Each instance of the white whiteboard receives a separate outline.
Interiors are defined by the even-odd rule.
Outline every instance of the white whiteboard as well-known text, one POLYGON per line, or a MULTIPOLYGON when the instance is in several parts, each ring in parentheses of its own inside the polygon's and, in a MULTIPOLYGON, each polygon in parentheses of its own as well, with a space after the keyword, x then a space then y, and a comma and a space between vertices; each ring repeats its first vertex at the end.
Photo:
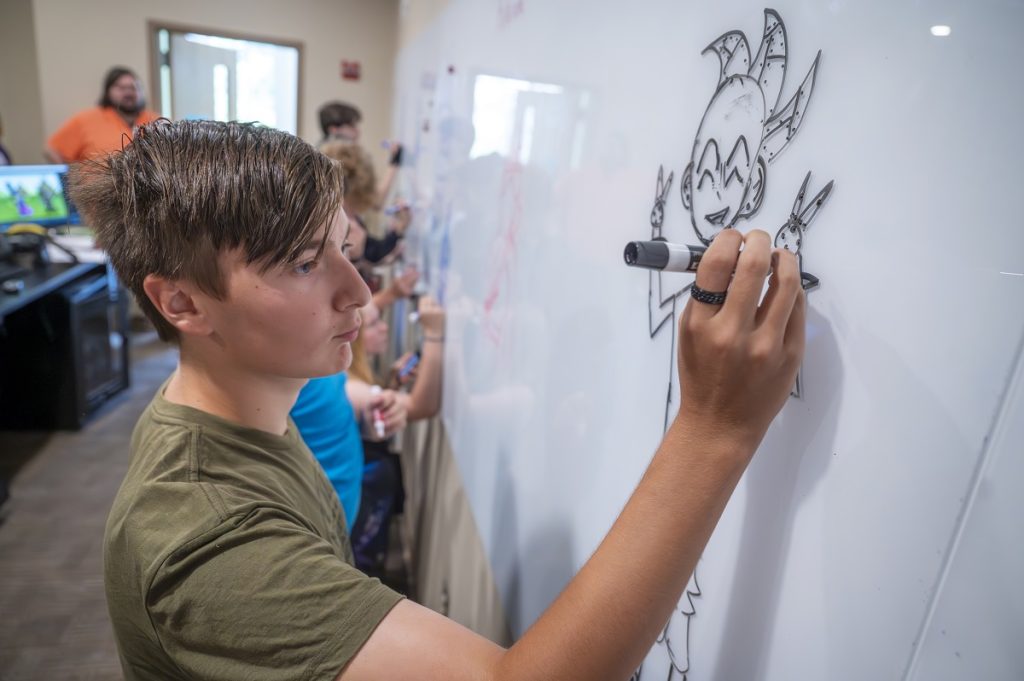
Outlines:
MULTIPOLYGON (((594 550, 639 479, 663 432, 672 352, 672 320, 651 337, 651 319, 672 308, 649 307, 650 277, 621 263, 625 241, 651 238, 659 168, 674 178, 664 195, 663 237, 692 244, 714 211, 692 197, 685 205, 680 180, 714 134, 734 148, 736 107, 709 106, 722 80, 722 52, 701 52, 728 32, 743 32, 752 64, 774 15, 784 24, 786 76, 780 91, 769 68, 762 102, 795 103, 797 124, 785 149, 748 145, 765 161, 758 179, 756 159, 740 175, 754 206, 734 227, 775 232, 785 224, 808 172, 808 201, 832 180, 835 185, 802 235, 802 264, 822 282, 809 296, 808 344, 800 397, 786 404, 733 498, 696 571, 700 593, 680 605, 666 643, 653 647, 642 679, 792 679, 935 678, 921 671, 955 648, 956 627, 931 631, 975 592, 957 588, 993 556, 964 556, 988 545, 962 539, 992 531, 1018 542, 1010 552, 1021 565, 1020 515, 1005 517, 971 503, 993 451, 986 443, 1006 417, 1006 395, 1024 336, 1024 226, 1019 218, 1024 140, 1018 42, 1024 19, 1021 2, 793 2, 767 7, 750 2, 468 0, 452 3, 398 56, 395 129, 411 151, 401 191, 416 202, 413 250, 449 312, 444 414, 470 502, 515 634, 531 624, 594 550), (948 37, 931 34, 937 24, 951 27, 948 37)), ((986 623, 1003 637, 985 649, 992 678, 1020 678, 1024 619, 1018 597, 986 623)), ((1003 491, 1024 488, 1021 466, 1004 465, 1003 491)), ((1003 445, 1011 462, 1024 450, 1019 428, 1003 445)), ((684 275, 665 275, 663 295, 689 283, 684 275)), ((722 46, 743 58, 735 33, 722 46)))

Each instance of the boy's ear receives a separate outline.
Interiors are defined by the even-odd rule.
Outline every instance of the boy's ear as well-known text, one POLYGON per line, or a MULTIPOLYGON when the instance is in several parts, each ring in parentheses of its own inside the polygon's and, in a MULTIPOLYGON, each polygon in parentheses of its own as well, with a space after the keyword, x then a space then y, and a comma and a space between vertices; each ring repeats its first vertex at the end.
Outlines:
POLYGON ((743 199, 743 204, 733 220, 733 224, 741 219, 749 218, 758 212, 764 199, 766 184, 766 165, 763 156, 759 156, 755 165, 743 199))
POLYGON ((680 187, 682 202, 684 206, 687 210, 690 210, 692 206, 692 178, 693 162, 691 161, 684 170, 680 187))
POLYGON ((150 273, 144 279, 143 288, 148 298, 161 315, 183 335, 209 335, 212 330, 208 319, 194 297, 192 287, 183 286, 181 282, 164 278, 150 273))

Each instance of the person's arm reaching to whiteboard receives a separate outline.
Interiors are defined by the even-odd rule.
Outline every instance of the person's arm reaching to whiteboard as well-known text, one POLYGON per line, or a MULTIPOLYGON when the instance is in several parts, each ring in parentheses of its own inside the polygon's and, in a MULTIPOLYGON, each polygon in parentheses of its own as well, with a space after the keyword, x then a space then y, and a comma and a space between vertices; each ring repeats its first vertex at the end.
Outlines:
MULTIPOLYGON (((795 256, 772 249, 769 235, 756 230, 745 237, 731 229, 720 232, 705 255, 697 275, 697 286, 711 292, 729 291, 724 306, 690 300, 680 320, 679 368, 682 397, 679 413, 666 434, 645 475, 604 541, 559 597, 515 645, 506 650, 423 607, 403 600, 388 614, 338 678, 343 681, 404 678, 458 680, 625 680, 643 659, 676 603, 734 488, 793 384, 804 346, 805 303, 795 256), (761 305, 757 304, 770 267, 772 272, 769 290, 761 305)), ((644 452, 622 452, 623 456, 642 456, 644 452)))

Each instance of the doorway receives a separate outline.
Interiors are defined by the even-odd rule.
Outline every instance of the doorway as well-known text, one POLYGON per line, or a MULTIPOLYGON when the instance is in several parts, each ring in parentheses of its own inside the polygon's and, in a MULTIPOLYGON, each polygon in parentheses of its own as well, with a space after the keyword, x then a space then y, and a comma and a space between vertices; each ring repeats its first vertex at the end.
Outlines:
POLYGON ((220 31, 150 23, 150 27, 153 83, 157 84, 153 97, 154 108, 163 116, 175 120, 187 119, 254 122, 298 135, 302 50, 300 43, 235 34, 227 35, 220 31))

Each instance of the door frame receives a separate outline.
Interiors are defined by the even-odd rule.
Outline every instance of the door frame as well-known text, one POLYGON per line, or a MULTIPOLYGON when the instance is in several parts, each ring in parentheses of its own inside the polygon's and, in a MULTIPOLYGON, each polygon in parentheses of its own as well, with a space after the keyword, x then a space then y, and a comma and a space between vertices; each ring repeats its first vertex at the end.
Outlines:
POLYGON ((149 19, 147 23, 147 38, 149 58, 149 87, 147 92, 150 109, 158 112, 162 111, 162 92, 160 86, 159 40, 158 35, 162 29, 174 33, 193 33, 276 45, 296 49, 298 54, 296 126, 296 136, 303 138, 303 103, 305 86, 304 79, 304 43, 298 41, 202 26, 176 23, 168 21, 149 19))

